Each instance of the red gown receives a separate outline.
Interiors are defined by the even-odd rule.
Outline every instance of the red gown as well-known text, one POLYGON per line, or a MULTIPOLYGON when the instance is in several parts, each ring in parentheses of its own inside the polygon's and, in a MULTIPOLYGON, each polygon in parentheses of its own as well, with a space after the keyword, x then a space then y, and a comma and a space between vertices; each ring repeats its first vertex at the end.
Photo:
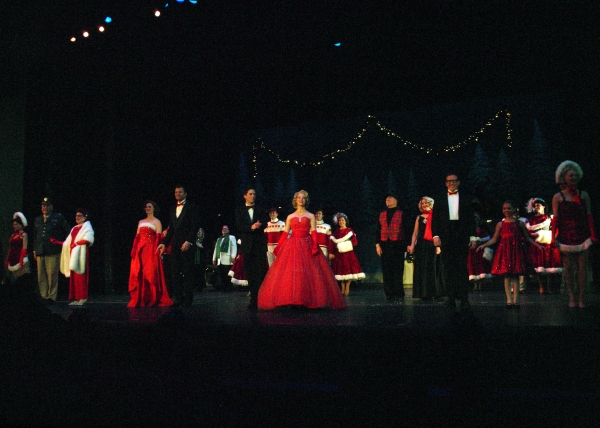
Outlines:
POLYGON ((165 281, 163 265, 161 257, 155 252, 159 241, 153 225, 149 223, 142 223, 139 229, 139 241, 134 251, 136 256, 132 257, 128 289, 130 293, 131 299, 127 306, 129 307, 148 306, 171 306, 173 303, 168 294, 165 281))
MULTIPOLYGON (((331 263, 332 269, 335 275, 336 280, 341 281, 365 279, 365 277, 354 250, 342 253, 339 252, 335 243, 332 248, 332 252, 335 256, 331 263)), ((351 228, 346 228, 344 229, 336 229, 331 235, 336 239, 341 239, 352 231, 353 235, 350 239, 354 248, 358 244, 356 235, 351 228)))
MULTIPOLYGON (((89 280, 89 252, 87 253, 85 263, 86 263, 85 272, 80 274, 72 270, 70 271, 69 282, 69 294, 68 298, 71 300, 85 300, 88 298, 89 280)), ((82 226, 78 225, 71 230, 71 242, 75 243, 77 234, 78 234, 82 226)), ((85 252, 89 251, 86 245, 85 252)))
POLYGON ((513 222, 507 221, 501 221, 500 241, 496 249, 491 272, 494 275, 525 275, 533 273, 528 256, 524 237, 518 221, 513 222))
POLYGON ((269 310, 279 307, 293 305, 311 308, 319 308, 342 309, 346 308, 346 303, 327 260, 321 251, 315 256, 312 255, 312 239, 310 235, 310 219, 293 217, 290 222, 292 235, 281 244, 276 259, 268 271, 258 293, 258 309, 269 310))

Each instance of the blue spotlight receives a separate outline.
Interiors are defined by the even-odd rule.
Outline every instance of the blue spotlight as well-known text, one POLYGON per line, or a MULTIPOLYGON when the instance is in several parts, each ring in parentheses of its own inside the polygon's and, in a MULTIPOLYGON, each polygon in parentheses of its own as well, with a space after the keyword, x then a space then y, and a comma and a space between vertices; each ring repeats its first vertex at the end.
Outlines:
POLYGON ((177 0, 175 1, 181 3, 185 1, 186 0, 177 0))
POLYGON ((192 4, 197 4, 198 1, 196 0, 190 0, 188 1, 192 4))
POLYGON ((108 16, 107 16, 104 21, 106 23, 110 23, 112 22, 112 18, 108 16))
POLYGON ((336 43, 333 45, 337 47, 341 46, 341 43, 340 42, 336 43))

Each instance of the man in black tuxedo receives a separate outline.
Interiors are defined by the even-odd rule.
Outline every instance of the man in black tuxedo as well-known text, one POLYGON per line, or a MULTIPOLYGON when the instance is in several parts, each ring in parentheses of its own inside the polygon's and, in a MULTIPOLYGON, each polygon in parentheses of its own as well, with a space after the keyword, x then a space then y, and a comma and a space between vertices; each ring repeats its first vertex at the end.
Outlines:
POLYGON ((194 244, 199 226, 199 218, 196 206, 193 202, 187 201, 187 193, 184 186, 177 185, 174 192, 177 205, 171 208, 169 215, 169 228, 163 241, 156 250, 162 255, 166 247, 172 242, 172 246, 170 258, 172 279, 171 283, 172 289, 171 294, 174 299, 174 306, 191 307, 193 302, 194 274, 194 244))
POLYGON ((257 299, 259 288, 263 281, 267 271, 267 238, 264 230, 269 220, 268 212, 259 206, 255 205, 256 193, 255 189, 250 188, 244 193, 245 205, 241 206, 236 209, 236 223, 237 235, 241 242, 241 246, 240 251, 244 259, 244 265, 246 272, 251 299, 248 309, 257 309, 257 299))
POLYGON ((435 199, 435 204, 432 215, 432 225, 433 242, 436 247, 441 247, 442 277, 448 292, 448 299, 444 306, 455 308, 457 300, 460 300, 460 309, 470 309, 468 298, 469 281, 467 261, 469 248, 476 246, 475 236, 476 232, 474 212, 472 206, 472 198, 465 194, 457 192, 461 181, 455 173, 447 173, 446 181, 447 192, 435 199))

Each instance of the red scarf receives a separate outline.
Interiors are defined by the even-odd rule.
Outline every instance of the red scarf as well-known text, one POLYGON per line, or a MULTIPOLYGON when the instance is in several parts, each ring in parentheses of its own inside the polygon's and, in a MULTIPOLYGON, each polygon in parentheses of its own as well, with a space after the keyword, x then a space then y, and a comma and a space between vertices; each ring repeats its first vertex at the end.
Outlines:
POLYGON ((573 199, 573 201, 579 204, 581 202, 576 186, 572 185, 568 185, 566 189, 572 195, 573 199))
POLYGON ((432 210, 425 210, 424 209, 423 214, 429 214, 429 215, 426 219, 426 227, 424 235, 424 239, 430 241, 432 241, 433 238, 432 233, 432 225, 431 227, 432 219, 432 210))

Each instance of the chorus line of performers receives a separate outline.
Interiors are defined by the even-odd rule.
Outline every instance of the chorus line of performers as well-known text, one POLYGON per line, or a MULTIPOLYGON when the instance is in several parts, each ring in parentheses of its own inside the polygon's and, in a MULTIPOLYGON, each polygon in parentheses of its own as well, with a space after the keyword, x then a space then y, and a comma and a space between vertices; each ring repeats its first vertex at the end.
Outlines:
MULTIPOLYGON (((591 279, 589 249, 596 241, 589 194, 577 187, 584 173, 574 161, 564 161, 556 168, 555 179, 561 190, 552 197, 552 216, 547 212, 548 204, 540 197, 531 198, 527 204, 528 218, 519 218, 516 204, 506 200, 502 206, 503 220, 497 223, 492 238, 481 226, 479 217, 469 205, 473 199, 459 193, 460 178, 454 172, 446 175, 446 192, 435 201, 425 196, 419 202, 420 215, 416 219, 407 252, 414 256, 413 298, 429 299, 448 295, 446 306, 454 307, 459 300, 462 309, 470 309, 466 284, 473 282, 475 290, 481 289, 481 281, 491 275, 503 277, 508 307, 518 308, 519 277, 532 275, 537 277, 540 293, 553 292, 551 276, 561 274, 568 290, 570 307, 584 307, 584 292, 591 279)), ((284 222, 278 219, 276 209, 264 210, 254 204, 256 190, 248 189, 244 195, 245 205, 236 210, 236 227, 241 239, 230 236, 227 225, 213 255, 214 264, 223 264, 223 281, 248 284, 251 308, 271 309, 291 305, 319 308, 341 309, 346 306, 343 297, 349 294, 350 282, 365 278, 354 250, 359 242, 346 214, 338 213, 334 216, 335 230, 323 221, 322 209, 310 214, 308 192, 302 190, 295 194, 292 203, 295 210, 284 222)), ((203 273, 204 232, 200 227, 195 205, 187 200, 187 192, 182 185, 175 188, 176 205, 170 210, 169 227, 164 230, 157 214, 158 206, 148 199, 144 206, 146 217, 139 221, 131 252, 131 264, 128 289, 131 299, 127 306, 191 306, 193 299, 194 273, 203 273), (174 301, 166 287, 163 257, 169 255, 174 301)), ((69 298, 74 306, 87 302, 89 283, 89 248, 94 242, 94 233, 85 208, 76 209, 74 228, 70 228, 63 215, 54 212, 50 198, 43 198, 42 215, 36 218, 33 251, 37 266, 40 297, 48 304, 54 304, 57 292, 57 274, 59 270, 69 279, 69 298)), ((403 275, 403 215, 395 195, 386 195, 386 209, 379 214, 376 233, 376 252, 381 258, 385 295, 390 300, 404 298, 403 275)), ((30 270, 27 219, 18 211, 12 218, 13 231, 5 264, 15 283, 27 282, 30 270)))

